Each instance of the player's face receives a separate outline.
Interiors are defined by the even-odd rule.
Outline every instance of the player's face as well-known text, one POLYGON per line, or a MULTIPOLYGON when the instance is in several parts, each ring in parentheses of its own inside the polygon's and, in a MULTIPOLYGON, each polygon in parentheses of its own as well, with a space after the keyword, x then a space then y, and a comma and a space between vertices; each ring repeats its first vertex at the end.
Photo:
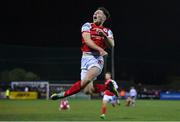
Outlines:
POLYGON ((107 73, 105 75, 105 79, 107 80, 111 79, 111 75, 107 73))
POLYGON ((106 17, 103 12, 104 11, 99 10, 95 11, 95 12, 93 16, 93 21, 95 24, 102 25, 106 19, 106 17))

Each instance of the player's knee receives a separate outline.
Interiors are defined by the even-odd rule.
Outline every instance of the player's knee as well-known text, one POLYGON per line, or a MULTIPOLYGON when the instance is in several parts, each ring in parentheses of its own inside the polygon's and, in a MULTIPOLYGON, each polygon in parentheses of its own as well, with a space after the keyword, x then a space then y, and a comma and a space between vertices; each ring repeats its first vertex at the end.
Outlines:
POLYGON ((87 95, 92 95, 94 92, 95 91, 89 90, 84 90, 83 92, 87 95))
POLYGON ((91 82, 92 80, 92 78, 90 77, 88 77, 84 79, 86 83, 87 82, 91 82))
POLYGON ((84 91, 84 94, 89 95, 90 95, 89 91, 84 91))
POLYGON ((84 83, 91 83, 89 82, 94 81, 96 77, 93 75, 88 75, 83 79, 84 83))
POLYGON ((86 86, 83 90, 84 93, 88 95, 89 94, 90 94, 89 90, 86 86))
POLYGON ((87 78, 83 80, 82 79, 81 86, 83 87, 87 86, 91 81, 91 80, 87 78))
POLYGON ((89 87, 89 83, 92 81, 83 80, 81 83, 81 87, 83 88, 83 92, 86 94, 90 94, 89 87))
POLYGON ((93 82, 92 82, 88 84, 83 90, 85 94, 93 94, 95 90, 93 86, 93 82))

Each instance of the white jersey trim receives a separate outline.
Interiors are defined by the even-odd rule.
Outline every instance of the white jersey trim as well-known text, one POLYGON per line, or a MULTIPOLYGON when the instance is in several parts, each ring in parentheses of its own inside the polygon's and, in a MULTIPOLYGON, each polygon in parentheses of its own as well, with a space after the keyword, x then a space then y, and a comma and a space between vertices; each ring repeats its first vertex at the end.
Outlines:
POLYGON ((91 27, 91 23, 88 22, 84 24, 81 29, 81 32, 90 32, 91 27))
POLYGON ((108 32, 108 36, 109 38, 113 38, 113 34, 111 30, 109 28, 108 32))

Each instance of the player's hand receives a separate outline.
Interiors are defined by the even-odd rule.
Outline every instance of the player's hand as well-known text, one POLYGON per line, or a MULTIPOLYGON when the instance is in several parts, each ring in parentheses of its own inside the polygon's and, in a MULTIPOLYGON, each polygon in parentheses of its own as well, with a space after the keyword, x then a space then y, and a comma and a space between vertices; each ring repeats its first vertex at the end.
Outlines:
POLYGON ((105 32, 104 34, 104 31, 101 29, 97 28, 96 30, 99 35, 105 37, 107 36, 105 32))
POLYGON ((99 49, 99 52, 101 56, 107 56, 108 54, 105 50, 101 49, 100 51, 99 49))

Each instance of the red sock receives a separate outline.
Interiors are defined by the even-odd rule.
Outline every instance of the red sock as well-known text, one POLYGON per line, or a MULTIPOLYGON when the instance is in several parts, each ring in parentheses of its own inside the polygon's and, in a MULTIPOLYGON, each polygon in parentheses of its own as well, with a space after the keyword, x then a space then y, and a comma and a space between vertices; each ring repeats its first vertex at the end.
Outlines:
POLYGON ((102 114, 105 114, 106 112, 106 107, 104 105, 102 108, 102 114))
POLYGON ((95 89, 96 87, 96 92, 99 93, 105 91, 106 87, 104 84, 94 84, 95 89))
POLYGON ((79 92, 82 90, 81 83, 81 81, 77 81, 74 85, 73 83, 73 86, 65 92, 64 96, 70 96, 79 92))

